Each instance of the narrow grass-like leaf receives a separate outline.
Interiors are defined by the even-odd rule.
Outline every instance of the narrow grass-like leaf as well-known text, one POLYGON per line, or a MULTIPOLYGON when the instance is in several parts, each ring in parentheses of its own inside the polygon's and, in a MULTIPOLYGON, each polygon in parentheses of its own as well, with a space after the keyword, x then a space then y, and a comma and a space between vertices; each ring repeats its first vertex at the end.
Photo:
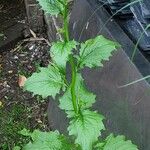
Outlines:
POLYGON ((149 27, 150 29, 150 24, 148 25, 147 25, 145 29, 143 31, 138 39, 138 40, 135 46, 131 57, 131 61, 133 61, 135 55, 139 44, 144 34, 148 29, 149 27))
POLYGON ((114 16, 123 10, 131 6, 132 5, 133 5, 142 1, 144 0, 134 0, 132 1, 131 2, 124 6, 120 9, 115 12, 112 16, 108 18, 104 24, 102 26, 99 32, 98 31, 98 36, 104 28, 114 16))
POLYGON ((150 78, 150 75, 147 76, 142 78, 131 82, 127 84, 120 86, 118 87, 121 88, 126 87, 137 83, 150 78))

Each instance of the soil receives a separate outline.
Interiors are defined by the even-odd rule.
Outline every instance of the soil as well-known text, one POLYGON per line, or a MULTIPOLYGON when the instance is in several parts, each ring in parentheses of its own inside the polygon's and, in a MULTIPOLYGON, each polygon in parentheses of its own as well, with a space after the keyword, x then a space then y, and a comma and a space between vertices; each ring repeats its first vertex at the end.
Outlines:
POLYGON ((0 3, 0 32, 2 32, 6 29, 16 24, 17 23, 23 23, 25 18, 25 11, 24 0, 1 0, 0 3))
POLYGON ((48 50, 49 46, 44 41, 28 42, 25 43, 21 40, 16 47, 9 52, 5 52, 0 55, 0 120, 1 124, 0 129, 0 149, 2 149, 2 145, 8 148, 8 144, 11 150, 13 145, 17 143, 20 138, 16 132, 24 128, 28 128, 29 130, 36 129, 46 130, 50 130, 47 119, 47 101, 43 101, 42 97, 36 96, 32 96, 32 94, 28 92, 23 91, 23 89, 18 85, 19 75, 23 75, 28 78, 32 73, 38 70, 38 67, 44 67, 48 65, 50 59, 48 50), (14 128, 11 133, 9 128, 14 128), (16 117, 12 116, 14 111, 16 117), (8 127, 7 130, 3 127, 8 127), (10 123, 12 126, 10 127, 10 123), (7 147, 6 145, 7 142, 7 147))
MULTIPOLYGON (((32 72, 38 71, 38 67, 46 67, 49 63, 50 59, 49 52, 49 47, 47 43, 43 41, 38 41, 34 40, 29 42, 21 41, 14 47, 9 51, 7 50, 0 54, 0 138, 0 150, 12 150, 15 145, 22 146, 28 142, 28 138, 21 136, 18 132, 25 128, 30 130, 39 129, 43 131, 49 131, 50 129, 48 122, 47 115, 47 111, 48 103, 47 99, 43 100, 40 96, 34 96, 30 93, 23 90, 19 85, 19 76, 21 75, 27 77, 31 76, 32 72)), ((24 0, 0 0, 0 34, 3 34, 8 29, 19 23, 23 23, 26 27, 26 18, 24 0)), ((30 38, 31 34, 28 28, 24 32, 24 38, 30 38)), ((48 38, 44 34, 36 36, 42 38, 48 38)))
MULTIPOLYGON (((49 131, 50 129, 47 117, 47 113, 48 101, 47 99, 43 99, 39 96, 34 96, 30 93, 23 90, 19 85, 19 79, 20 75, 21 75, 27 78, 34 72, 37 71, 39 67, 46 67, 50 63, 49 48, 48 44, 44 41, 39 41, 35 40, 26 42, 24 40, 19 42, 16 46, 9 51, 7 50, 0 54, 0 138, 0 150, 12 150, 15 145, 23 147, 22 146, 30 140, 22 136, 17 132, 21 131, 24 127, 31 131, 35 129, 39 129, 43 131, 49 131)), ((1 0, 0 7, 0 33, 3 33, 6 29, 11 27, 18 23, 23 22, 25 23, 25 15, 24 0, 1 0)), ((24 38, 29 38, 34 35, 30 33, 29 29, 24 31, 24 38)), ((37 35, 37 37, 48 39, 44 34, 42 35, 37 35)))

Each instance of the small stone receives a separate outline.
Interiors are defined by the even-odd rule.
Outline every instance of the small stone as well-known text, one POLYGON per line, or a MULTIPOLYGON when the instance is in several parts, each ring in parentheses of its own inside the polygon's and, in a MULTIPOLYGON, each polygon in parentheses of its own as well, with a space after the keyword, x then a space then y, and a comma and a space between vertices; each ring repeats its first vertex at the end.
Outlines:
POLYGON ((35 46, 36 45, 33 45, 29 47, 29 50, 33 50, 35 46))
POLYGON ((18 55, 17 57, 15 54, 14 59, 18 59, 18 55))
POLYGON ((12 74, 13 72, 13 70, 8 71, 9 74, 12 74))
POLYGON ((3 86, 6 87, 7 85, 7 81, 4 81, 3 86))
POLYGON ((37 119, 38 124, 39 123, 41 123, 43 122, 39 119, 37 119))

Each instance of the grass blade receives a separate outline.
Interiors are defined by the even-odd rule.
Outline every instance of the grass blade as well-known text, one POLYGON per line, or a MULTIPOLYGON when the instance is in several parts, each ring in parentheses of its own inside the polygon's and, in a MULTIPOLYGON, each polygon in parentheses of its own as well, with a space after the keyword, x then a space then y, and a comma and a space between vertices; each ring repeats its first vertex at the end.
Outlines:
POLYGON ((150 78, 150 75, 147 76, 142 78, 129 83, 121 86, 119 86, 119 88, 123 88, 137 83, 147 79, 150 78))
POLYGON ((144 0, 136 0, 132 2, 131 2, 123 7, 117 11, 110 17, 108 19, 103 25, 99 32, 98 31, 98 36, 104 28, 111 19, 118 13, 124 9, 125 9, 131 6, 132 5, 142 1, 144 0))

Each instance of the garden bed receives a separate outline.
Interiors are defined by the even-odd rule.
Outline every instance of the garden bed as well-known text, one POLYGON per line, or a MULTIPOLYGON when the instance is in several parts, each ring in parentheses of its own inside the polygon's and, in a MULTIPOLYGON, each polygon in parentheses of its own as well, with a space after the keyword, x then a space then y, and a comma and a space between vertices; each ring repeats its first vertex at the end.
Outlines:
POLYGON ((1 21, 0 32, 2 32, 6 30, 6 29, 20 22, 24 22, 25 16, 25 12, 24 1, 22 0, 1 0, 0 7, 0 23, 1 21))
POLYGON ((32 96, 32 94, 23 91, 21 87, 19 87, 19 75, 27 77, 29 76, 41 66, 46 66, 49 62, 49 58, 48 47, 46 43, 41 41, 35 42, 26 42, 20 41, 15 47, 9 51, 1 53, 0 58, 0 74, 1 78, 0 87, 0 135, 0 149, 7 150, 11 150, 15 144, 21 146, 27 142, 28 138, 21 136, 18 132, 25 128, 32 130, 36 128, 46 131, 50 129, 47 120, 47 102, 40 102, 44 100, 37 96, 32 96))
POLYGON ((1 0, 0 7, 0 42, 0 52, 8 50, 12 48, 23 36, 22 32, 24 28, 25 24, 25 12, 24 1, 22 0, 1 0))

